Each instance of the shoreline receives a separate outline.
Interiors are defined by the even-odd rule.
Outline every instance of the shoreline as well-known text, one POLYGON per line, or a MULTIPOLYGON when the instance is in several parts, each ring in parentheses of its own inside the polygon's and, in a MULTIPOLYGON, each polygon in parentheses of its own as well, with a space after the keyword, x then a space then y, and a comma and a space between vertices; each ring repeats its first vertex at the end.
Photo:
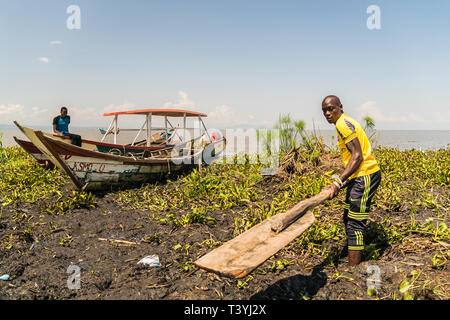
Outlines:
MULTIPOLYGON (((446 149, 450 148, 450 130, 419 130, 415 131, 401 130, 381 130, 376 132, 375 143, 374 148, 378 146, 385 147, 389 147, 401 150, 410 150, 414 149, 423 151, 432 150, 446 149)), ((18 129, 4 130, 0 129, 0 133, 4 133, 1 139, 4 147, 17 146, 13 138, 15 136, 24 140, 28 140, 18 129)), ((330 147, 336 147, 336 132, 333 130, 316 130, 317 135, 322 137, 325 144, 330 147)), ((72 132, 87 138, 87 139, 100 141, 102 136, 97 129, 93 130, 82 130, 75 128, 72 132)), ((123 141, 127 141, 135 137, 132 133, 128 133, 122 136, 123 141)), ((238 141, 238 148, 245 150, 245 141, 238 141)), ((307 134, 313 134, 312 130, 306 130, 307 134)), ((122 138, 119 133, 119 140, 122 138)), ((51 132, 50 128, 47 132, 51 132)))

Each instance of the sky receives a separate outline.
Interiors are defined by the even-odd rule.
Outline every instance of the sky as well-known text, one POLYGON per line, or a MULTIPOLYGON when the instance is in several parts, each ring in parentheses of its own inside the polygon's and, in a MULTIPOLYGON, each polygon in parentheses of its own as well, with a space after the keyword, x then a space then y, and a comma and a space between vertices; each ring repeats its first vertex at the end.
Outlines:
POLYGON ((348 0, 344 1, 186 0, 182 1, 168 0, 70 0, 12 1, 0 0, 0 124, 11 124, 14 119, 26 125, 48 125, 63 105, 68 107, 73 126, 108 127, 110 119, 102 116, 104 112, 148 108, 179 108, 207 113, 206 125, 217 127, 272 127, 280 115, 289 114, 293 119, 306 121, 307 128, 334 129, 325 120, 321 112, 321 101, 326 95, 333 94, 339 96, 347 114, 359 121, 366 116, 374 118, 378 130, 446 130, 450 128, 450 0, 413 1, 348 0), (367 10, 374 4, 379 11, 367 10))

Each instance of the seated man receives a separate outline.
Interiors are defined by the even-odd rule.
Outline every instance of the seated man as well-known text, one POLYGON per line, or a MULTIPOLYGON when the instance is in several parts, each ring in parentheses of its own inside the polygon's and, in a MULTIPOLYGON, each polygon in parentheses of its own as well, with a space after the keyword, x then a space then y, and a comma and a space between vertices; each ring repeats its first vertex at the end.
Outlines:
POLYGON ((56 135, 63 137, 65 136, 71 138, 71 143, 74 145, 81 147, 81 136, 76 134, 73 134, 69 133, 68 124, 69 126, 70 120, 70 116, 67 115, 68 111, 67 107, 62 107, 60 111, 61 115, 60 116, 56 116, 53 120, 53 130, 56 135))

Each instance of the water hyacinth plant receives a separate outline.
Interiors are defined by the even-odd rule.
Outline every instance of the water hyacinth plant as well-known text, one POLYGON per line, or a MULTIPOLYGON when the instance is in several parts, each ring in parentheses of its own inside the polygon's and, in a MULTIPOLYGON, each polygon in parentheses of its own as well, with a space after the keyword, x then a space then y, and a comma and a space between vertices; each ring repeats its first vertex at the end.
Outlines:
POLYGON ((63 173, 56 169, 45 169, 35 161, 22 149, 18 147, 8 147, 0 150, 3 155, 0 164, 0 187, 3 206, 15 203, 22 202, 28 202, 33 203, 39 200, 44 200, 61 193, 61 189, 65 181, 65 177, 63 173))

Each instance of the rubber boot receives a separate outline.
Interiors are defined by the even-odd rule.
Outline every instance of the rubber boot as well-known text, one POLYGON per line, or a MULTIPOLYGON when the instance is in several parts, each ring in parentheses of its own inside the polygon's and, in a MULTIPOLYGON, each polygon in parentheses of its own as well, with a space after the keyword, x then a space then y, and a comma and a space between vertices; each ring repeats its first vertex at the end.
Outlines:
POLYGON ((362 252, 361 250, 349 250, 348 253, 348 262, 349 266, 354 266, 360 263, 361 262, 362 252))

